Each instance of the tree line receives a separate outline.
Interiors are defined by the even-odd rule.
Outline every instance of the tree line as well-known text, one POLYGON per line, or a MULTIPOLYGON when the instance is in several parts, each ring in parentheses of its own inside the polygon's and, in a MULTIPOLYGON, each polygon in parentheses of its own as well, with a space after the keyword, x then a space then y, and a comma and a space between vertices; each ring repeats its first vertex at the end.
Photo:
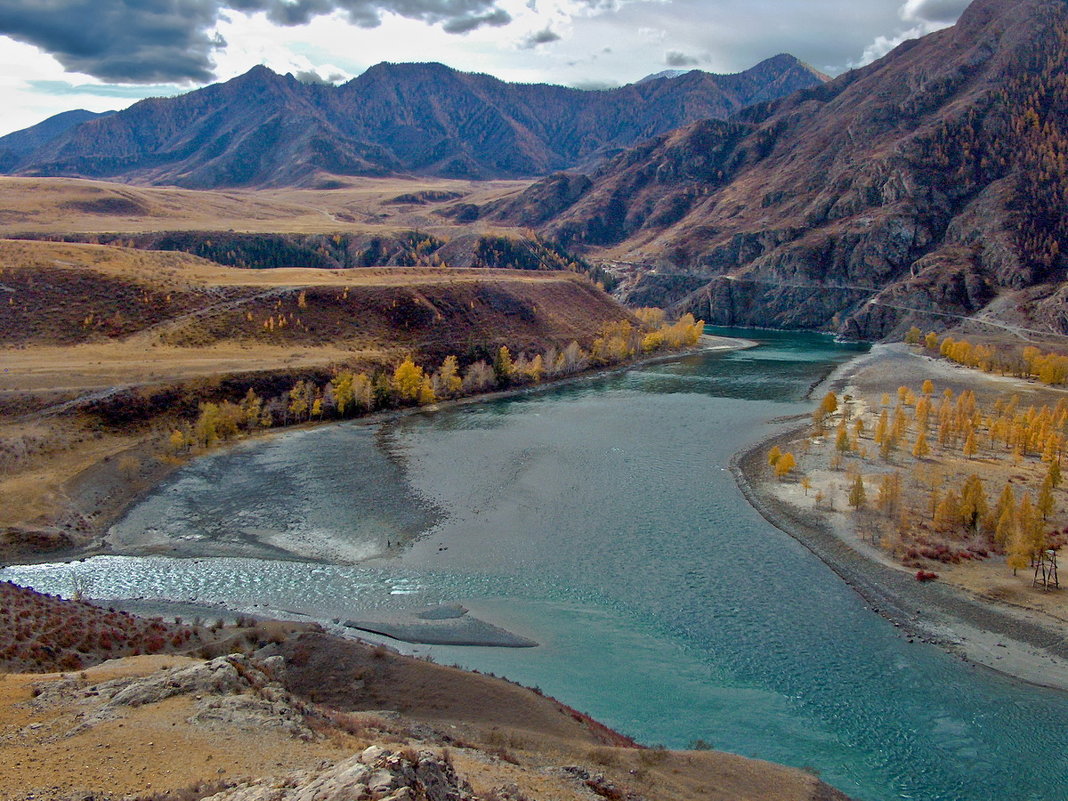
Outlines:
POLYGON ((705 325, 688 314, 674 322, 667 322, 661 309, 641 309, 636 313, 641 325, 625 320, 606 324, 587 350, 574 341, 561 349, 551 345, 541 352, 513 354, 507 346, 500 346, 491 361, 482 358, 462 367, 457 356, 449 355, 434 367, 418 365, 410 355, 390 369, 359 371, 341 368, 325 383, 302 379, 281 395, 263 399, 250 387, 242 400, 201 403, 197 417, 171 431, 167 449, 176 456, 197 449, 207 449, 247 432, 318 421, 347 419, 383 410, 426 405, 449 399, 533 384, 577 374, 589 369, 622 363, 638 356, 695 346, 705 325))

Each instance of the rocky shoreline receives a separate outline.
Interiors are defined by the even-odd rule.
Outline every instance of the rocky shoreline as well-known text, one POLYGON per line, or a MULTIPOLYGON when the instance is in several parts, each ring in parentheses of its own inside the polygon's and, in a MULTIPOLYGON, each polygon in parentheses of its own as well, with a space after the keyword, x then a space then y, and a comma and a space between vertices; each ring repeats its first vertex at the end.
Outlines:
MULTIPOLYGON (((911 571, 878 561, 846 543, 825 516, 783 501, 771 491, 772 482, 766 463, 766 453, 775 445, 783 449, 803 438, 806 428, 806 424, 775 433, 733 457, 730 468, 744 497, 768 522, 805 546, 866 601, 871 610, 893 623, 909 639, 934 644, 967 661, 1034 685, 1068 691, 1068 641, 1057 628, 1043 623, 1034 612, 974 597, 942 582, 918 582, 911 571)), ((815 388, 841 390, 860 366, 881 358, 878 352, 857 358, 841 367, 815 388)))

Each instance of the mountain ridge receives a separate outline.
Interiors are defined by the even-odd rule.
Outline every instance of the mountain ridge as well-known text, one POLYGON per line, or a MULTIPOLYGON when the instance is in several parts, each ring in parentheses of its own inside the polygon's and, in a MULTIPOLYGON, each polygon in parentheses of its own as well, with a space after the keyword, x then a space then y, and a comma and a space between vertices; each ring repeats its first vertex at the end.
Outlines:
POLYGON ((440 64, 378 64, 341 86, 303 83, 260 66, 236 78, 176 97, 143 100, 112 116, 78 125, 23 156, 7 171, 21 175, 102 178, 194 188, 313 184, 321 174, 350 175, 412 174, 475 179, 529 177, 586 164, 656 134, 708 116, 726 118, 748 104, 821 83, 825 76, 792 57, 779 55, 743 73, 721 77, 694 70, 679 78, 593 91, 543 84, 511 84, 487 75, 460 72, 440 64))
POLYGON ((904 44, 880 60, 829 82, 739 112, 729 121, 699 121, 627 150, 589 176, 549 176, 519 196, 480 212, 491 219, 539 225, 544 233, 568 245, 597 249, 648 266, 632 291, 632 302, 674 304, 713 322, 831 330, 858 338, 880 339, 913 322, 946 321, 941 315, 973 316, 1003 294, 1042 286, 1048 300, 1033 305, 1036 319, 1068 331, 1068 320, 1057 316, 1068 231, 1062 210, 1068 197, 1065 66, 1068 62, 1068 6, 1060 0, 976 0, 953 27, 904 44), (547 194, 564 183, 573 189, 545 216, 547 194))

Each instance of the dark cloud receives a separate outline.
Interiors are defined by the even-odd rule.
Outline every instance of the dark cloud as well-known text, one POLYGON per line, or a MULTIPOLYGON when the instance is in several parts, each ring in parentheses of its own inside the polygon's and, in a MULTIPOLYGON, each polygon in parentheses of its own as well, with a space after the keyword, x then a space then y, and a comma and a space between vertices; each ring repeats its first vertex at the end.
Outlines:
POLYGON ((496 27, 506 25, 512 21, 512 17, 502 9, 495 9, 481 14, 473 13, 461 14, 445 20, 442 27, 445 32, 456 34, 464 34, 483 26, 496 27))
POLYGON ((697 66, 700 62, 698 58, 686 54, 678 51, 670 51, 665 54, 664 64, 670 67, 686 67, 697 66))
POLYGON ((523 39, 520 45, 521 49, 533 49, 539 45, 559 41, 562 37, 548 27, 529 35, 523 39))
POLYGON ((289 26, 305 24, 318 16, 342 10, 351 22, 364 28, 379 25, 382 12, 439 25, 448 33, 465 33, 480 27, 505 25, 512 19, 506 12, 495 7, 495 0, 0 0, 0 34, 38 47, 54 56, 67 70, 88 74, 103 80, 123 83, 206 82, 213 79, 212 53, 226 43, 210 33, 223 11, 264 12, 274 23, 289 26))

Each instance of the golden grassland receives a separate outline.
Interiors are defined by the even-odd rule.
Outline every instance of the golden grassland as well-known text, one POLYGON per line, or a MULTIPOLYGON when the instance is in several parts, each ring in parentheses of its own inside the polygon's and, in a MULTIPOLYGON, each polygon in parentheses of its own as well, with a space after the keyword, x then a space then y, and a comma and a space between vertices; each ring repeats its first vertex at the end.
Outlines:
POLYGON ((342 188, 326 190, 292 188, 273 190, 193 190, 136 186, 97 181, 63 178, 28 178, 4 176, 0 178, 0 234, 25 233, 131 233, 173 230, 233 231, 255 233, 291 233, 376 232, 417 229, 441 235, 458 230, 489 234, 510 230, 505 227, 483 223, 456 225, 431 212, 441 204, 407 204, 390 202, 397 197, 427 191, 455 193, 462 202, 480 204, 520 191, 531 183, 519 181, 478 182, 411 178, 342 178, 342 188))

